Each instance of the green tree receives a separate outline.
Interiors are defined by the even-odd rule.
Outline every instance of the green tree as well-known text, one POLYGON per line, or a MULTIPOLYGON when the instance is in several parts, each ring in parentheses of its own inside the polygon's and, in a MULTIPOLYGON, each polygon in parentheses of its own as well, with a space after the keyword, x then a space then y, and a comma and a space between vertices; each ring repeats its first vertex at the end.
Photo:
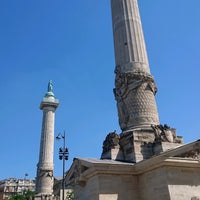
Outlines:
POLYGON ((25 194, 16 194, 12 196, 9 200, 32 200, 35 194, 35 192, 29 190, 25 192, 23 193, 25 194))
POLYGON ((35 193, 36 192, 32 191, 29 190, 25 192, 24 195, 25 199, 28 200, 32 200, 34 198, 35 194, 35 193))
POLYGON ((69 191, 68 191, 66 195, 66 200, 74 200, 74 194, 73 190, 69 191))
POLYGON ((16 194, 12 196, 9 200, 25 200, 24 195, 18 194, 16 194))

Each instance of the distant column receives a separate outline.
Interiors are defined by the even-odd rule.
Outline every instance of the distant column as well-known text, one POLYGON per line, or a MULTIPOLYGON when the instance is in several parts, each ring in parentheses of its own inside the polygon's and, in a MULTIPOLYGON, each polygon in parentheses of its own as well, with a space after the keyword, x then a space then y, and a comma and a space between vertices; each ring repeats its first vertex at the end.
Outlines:
POLYGON ((157 89, 155 84, 154 79, 151 75, 148 61, 146 48, 143 33, 142 27, 137 0, 111 0, 113 30, 114 40, 115 60, 116 64, 115 73, 116 73, 114 94, 117 102, 118 113, 120 126, 123 132, 131 129, 145 127, 149 127, 152 125, 156 125, 160 124, 156 105, 155 96, 157 89))
POLYGON ((39 161, 37 167, 36 188, 36 199, 37 197, 46 198, 51 198, 53 193, 53 187, 54 179, 53 175, 54 167, 53 161, 54 145, 54 121, 56 108, 58 107, 59 103, 59 102, 55 97, 52 90, 53 88, 51 80, 48 85, 48 90, 41 103, 40 108, 43 112, 43 116, 42 127, 40 145, 39 161))

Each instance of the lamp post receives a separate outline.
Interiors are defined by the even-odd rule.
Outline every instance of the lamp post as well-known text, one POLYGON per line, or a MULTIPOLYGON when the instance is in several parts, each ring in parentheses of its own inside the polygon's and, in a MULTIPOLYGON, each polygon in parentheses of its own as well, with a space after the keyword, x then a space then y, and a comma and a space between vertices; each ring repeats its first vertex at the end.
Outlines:
POLYGON ((23 194, 25 194, 26 190, 26 178, 28 177, 28 173, 25 173, 23 183, 23 194))
POLYGON ((63 174, 62 187, 63 191, 62 192, 62 200, 64 200, 64 196, 65 184, 65 160, 68 160, 69 151, 68 148, 65 147, 65 130, 62 136, 60 133, 56 138, 58 140, 63 139, 63 147, 60 147, 59 150, 59 159, 62 160, 63 160, 63 174))
POLYGON ((26 177, 28 177, 28 173, 25 173, 24 179, 26 180, 26 177))

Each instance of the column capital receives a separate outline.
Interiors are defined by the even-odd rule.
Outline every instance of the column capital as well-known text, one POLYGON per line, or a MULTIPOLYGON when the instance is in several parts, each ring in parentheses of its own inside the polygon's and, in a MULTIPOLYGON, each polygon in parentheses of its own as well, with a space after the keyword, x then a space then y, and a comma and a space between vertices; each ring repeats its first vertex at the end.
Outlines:
POLYGON ((42 110, 46 107, 54 107, 56 109, 57 108, 59 104, 59 100, 54 98, 55 97, 44 97, 40 105, 40 109, 42 110))

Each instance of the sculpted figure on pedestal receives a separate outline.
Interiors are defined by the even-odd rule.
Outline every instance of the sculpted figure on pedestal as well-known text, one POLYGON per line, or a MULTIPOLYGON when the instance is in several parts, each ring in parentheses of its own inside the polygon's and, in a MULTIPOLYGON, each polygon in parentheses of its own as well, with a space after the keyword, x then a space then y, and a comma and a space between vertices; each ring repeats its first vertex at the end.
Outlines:
POLYGON ((110 149, 114 149, 115 147, 119 147, 119 141, 120 137, 116 132, 115 130, 114 132, 110 132, 107 136, 103 143, 103 153, 104 153, 110 150, 110 149))
POLYGON ((198 160, 200 163, 200 146, 198 145, 199 146, 195 146, 194 145, 193 150, 191 150, 182 154, 176 156, 176 157, 189 158, 196 160, 198 160))
POLYGON ((52 92, 53 90, 53 84, 51 79, 48 84, 48 92, 52 92))
POLYGON ((176 135, 176 130, 171 128, 166 124, 162 125, 153 125, 151 126, 154 131, 155 135, 155 141, 159 141, 173 143, 182 143, 182 141, 180 137, 179 139, 176 135))

